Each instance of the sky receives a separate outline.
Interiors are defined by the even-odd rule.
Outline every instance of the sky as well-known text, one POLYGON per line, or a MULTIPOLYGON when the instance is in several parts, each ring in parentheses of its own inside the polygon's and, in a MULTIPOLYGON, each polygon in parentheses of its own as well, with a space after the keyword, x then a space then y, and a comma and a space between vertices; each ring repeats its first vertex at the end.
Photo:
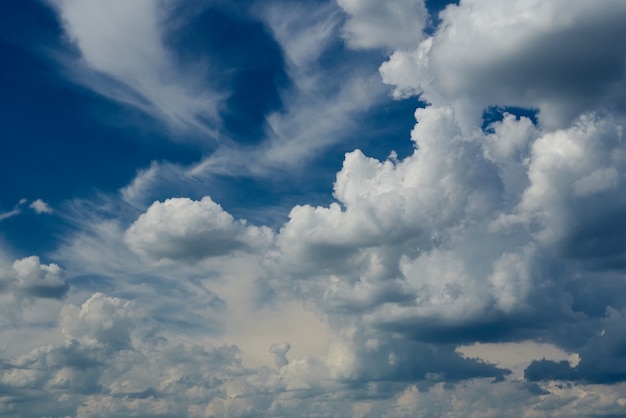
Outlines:
POLYGON ((0 11, 0 417, 489 417, 626 417, 626 24, 626 3, 622 0, 388 0, 107 0, 3 1, 0 11))

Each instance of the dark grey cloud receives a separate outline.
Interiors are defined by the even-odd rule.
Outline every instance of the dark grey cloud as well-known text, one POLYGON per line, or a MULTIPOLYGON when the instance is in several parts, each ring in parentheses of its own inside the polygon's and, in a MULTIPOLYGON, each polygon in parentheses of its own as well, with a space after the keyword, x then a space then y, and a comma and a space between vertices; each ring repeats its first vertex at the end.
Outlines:
POLYGON ((595 333, 587 338, 584 344, 576 350, 580 358, 579 362, 574 366, 566 362, 556 362, 544 359, 532 362, 525 371, 525 377, 531 381, 559 380, 568 381, 575 381, 599 384, 613 384, 626 380, 626 367, 624 367, 626 356, 624 349, 626 345, 626 327, 624 323, 624 311, 619 311, 610 307, 606 307, 606 316, 593 322, 595 326, 595 333))
POLYGON ((465 379, 490 377, 491 378, 501 378, 508 375, 510 371, 476 359, 465 359, 455 351, 455 346, 434 345, 399 339, 390 339, 385 342, 382 338, 377 340, 379 345, 367 347, 368 349, 361 351, 358 356, 359 361, 357 374, 364 384, 371 381, 411 382, 428 381, 441 381, 452 383, 465 379))
POLYGON ((575 369, 570 364, 567 360, 557 362, 550 360, 542 359, 540 360, 535 360, 525 369, 524 374, 525 379, 533 382, 545 380, 574 380, 576 375, 575 369))

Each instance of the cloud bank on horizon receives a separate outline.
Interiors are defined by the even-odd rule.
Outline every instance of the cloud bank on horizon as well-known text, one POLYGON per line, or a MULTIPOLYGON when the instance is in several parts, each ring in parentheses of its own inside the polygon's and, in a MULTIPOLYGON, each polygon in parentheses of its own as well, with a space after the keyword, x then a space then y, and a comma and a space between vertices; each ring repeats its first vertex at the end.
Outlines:
MULTIPOLYGON (((466 0, 455 1, 393 0, 187 2, 50 0, 35 6, 52 29, 26 40, 2 30, 2 52, 23 50, 49 64, 45 77, 59 108, 75 110, 76 123, 45 133, 62 148, 80 132, 94 133, 92 152, 75 157, 131 169, 122 183, 98 177, 84 164, 72 163, 65 189, 54 175, 20 176, 0 199, 0 417, 241 417, 245 416, 394 417, 626 417, 626 138, 626 1, 466 0), (98 132, 121 137, 98 155, 98 132), (415 118, 405 133, 393 130, 407 111, 415 118), (41 254, 32 255, 37 240, 49 239, 41 254), (16 188, 38 199, 14 198, 16 188), (87 190, 75 181, 81 176, 93 183, 87 190)), ((6 149, 20 156, 19 136, 12 136, 6 149)), ((21 161, 4 157, 10 170, 19 173, 21 161)), ((44 74, 31 71, 23 74, 34 84, 44 74)), ((14 133, 21 122, 7 117, 5 123, 14 133)), ((18 21, 26 15, 17 8, 11 14, 18 21)))

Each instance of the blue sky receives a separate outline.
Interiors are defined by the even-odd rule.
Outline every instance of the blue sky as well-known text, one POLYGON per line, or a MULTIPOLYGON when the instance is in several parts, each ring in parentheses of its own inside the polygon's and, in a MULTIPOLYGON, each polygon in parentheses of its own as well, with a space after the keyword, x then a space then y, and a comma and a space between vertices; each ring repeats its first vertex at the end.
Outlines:
POLYGON ((1 91, 0 192, 0 417, 111 417, 312 416, 335 417, 452 417, 456 416, 573 417, 626 416, 625 326, 626 206, 624 127, 626 120, 626 3, 616 0, 425 1, 415 0, 128 1, 43 0, 3 3, 0 18, 1 91))

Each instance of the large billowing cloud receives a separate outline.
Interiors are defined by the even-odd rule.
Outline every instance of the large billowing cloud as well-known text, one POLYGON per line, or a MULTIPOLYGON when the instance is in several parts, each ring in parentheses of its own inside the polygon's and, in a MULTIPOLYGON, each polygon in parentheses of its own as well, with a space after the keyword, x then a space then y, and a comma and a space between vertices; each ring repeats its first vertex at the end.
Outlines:
POLYGON ((492 105, 525 107, 540 109, 540 121, 547 127, 565 127, 582 112, 598 109, 624 109, 626 69, 624 62, 626 47, 623 41, 626 29, 622 23, 626 15, 626 5, 619 0, 605 2, 601 8, 593 1, 584 0, 573 3, 565 0, 544 1, 534 0, 517 1, 513 4, 491 1, 468 0, 448 7, 440 16, 443 20, 436 33, 411 49, 398 49, 381 68, 384 81, 395 86, 395 95, 399 97, 416 94, 434 105, 455 104, 464 127, 479 125, 483 109, 492 105))
POLYGON ((277 264, 293 278, 298 294, 342 324, 354 323, 368 336, 392 330, 407 339, 439 344, 527 340, 548 341, 580 355, 580 363, 574 367, 565 362, 553 371, 537 372, 550 361, 533 363, 526 374, 531 380, 558 379, 603 382, 623 381, 623 373, 609 365, 621 362, 620 351, 602 347, 619 343, 626 334, 610 319, 619 317, 625 304, 613 295, 623 293, 623 233, 619 220, 625 207, 622 175, 624 168, 620 126, 625 122, 620 115, 584 114, 568 129, 544 132, 533 127, 528 119, 509 116, 491 125, 491 132, 462 133, 452 109, 431 107, 416 111, 418 122, 413 132, 417 151, 405 160, 380 162, 356 152, 347 155, 334 187, 337 202, 328 207, 295 206, 277 240, 282 252, 277 264), (595 286, 593 297, 587 294, 595 286))
POLYGON ((21 320, 24 304, 31 303, 40 299, 61 299, 67 294, 69 287, 64 278, 64 272, 56 263, 42 264, 38 256, 31 256, 16 260, 11 263, 4 261, 5 255, 0 252, 0 290, 0 299, 2 303, 0 323, 11 322, 15 324, 21 320))
POLYGON ((467 1, 446 8, 438 31, 414 47, 398 49, 380 69, 385 82, 395 85, 397 98, 417 94, 433 106, 416 113, 418 124, 413 134, 418 150, 403 162, 372 163, 369 170, 356 170, 349 154, 335 185, 335 195, 342 204, 325 208, 295 208, 281 236, 306 236, 297 246, 290 242, 284 248, 302 250, 291 256, 320 257, 338 254, 338 263, 324 263, 324 270, 333 274, 324 294, 334 300, 331 306, 363 313, 377 326, 393 327, 419 339, 452 340, 533 338, 550 341, 580 354, 582 360, 575 367, 566 363, 534 362, 526 373, 531 380, 560 379, 600 382, 622 380, 620 371, 609 372, 610 365, 621 361, 618 353, 598 348, 621 338, 622 332, 603 325, 621 311, 623 304, 611 295, 624 290, 619 277, 623 269, 623 231, 619 223, 625 208, 623 185, 624 160, 623 141, 626 46, 622 40, 624 5, 614 1, 599 9, 594 2, 578 2, 572 7, 560 2, 519 2, 514 5, 467 1), (480 130, 482 113, 492 106, 538 109, 538 127, 527 119, 504 114, 502 121, 492 122, 486 134, 480 130), (415 165, 424 171, 432 198, 420 201, 419 182, 393 181, 420 154, 426 161, 415 165), (431 154, 427 137, 436 138, 441 147, 458 142, 468 149, 475 147, 474 155, 459 160, 460 151, 431 154), (440 105, 449 105, 449 118, 436 129, 428 129, 432 116, 440 111, 440 105), (405 204, 404 198, 406 183, 412 187, 414 209, 405 204), (345 179, 364 187, 350 196, 345 179), (390 221, 397 229, 380 229, 381 219, 390 221), (594 302, 586 295, 599 279, 594 302), (566 322, 574 320, 580 325, 577 332, 566 322), (369 272, 371 264, 378 266, 377 277, 369 272), (397 238, 398 230, 407 234, 410 238, 397 238), (467 196, 478 193, 474 205, 467 196), (415 218, 407 223, 407 213, 415 218), (440 203, 429 213, 430 205, 440 203))
POLYGON ((626 166, 626 159, 622 150, 622 133, 623 117, 591 113, 581 116, 570 128, 547 133, 533 143, 528 168, 529 185, 523 193, 519 203, 512 214, 502 216, 493 224, 494 228, 510 228, 518 222, 529 226, 537 238, 543 242, 557 245, 557 249, 565 256, 584 261, 596 261, 600 263, 621 263, 623 258, 622 229, 618 220, 625 209, 623 173, 626 166))
MULTIPOLYGON (((464 137, 456 122, 452 108, 430 108, 417 110, 416 115, 419 121, 412 134, 418 149, 413 155, 402 161, 389 160, 382 162, 366 157, 359 151, 348 154, 335 184, 335 197, 340 201, 327 208, 305 206, 295 207, 290 214, 290 221, 282 228, 279 240, 286 265, 300 270, 302 274, 331 274, 335 278, 329 282, 324 294, 329 303, 362 306, 357 310, 366 312, 378 306, 385 307, 385 302, 397 302, 401 305, 418 301, 416 309, 433 310, 431 314, 466 317, 472 311, 482 311, 499 297, 496 293, 510 291, 516 282, 526 280, 514 273, 499 276, 500 285, 493 287, 487 281, 492 265, 502 257, 528 259, 528 249, 499 247, 497 253, 491 248, 466 254, 473 239, 485 239, 490 217, 502 206, 505 189, 497 166, 483 155, 479 142, 472 138, 464 137)), ((514 294, 513 299, 523 298, 524 294, 514 294)), ((492 272, 498 276, 497 264, 492 272)))

